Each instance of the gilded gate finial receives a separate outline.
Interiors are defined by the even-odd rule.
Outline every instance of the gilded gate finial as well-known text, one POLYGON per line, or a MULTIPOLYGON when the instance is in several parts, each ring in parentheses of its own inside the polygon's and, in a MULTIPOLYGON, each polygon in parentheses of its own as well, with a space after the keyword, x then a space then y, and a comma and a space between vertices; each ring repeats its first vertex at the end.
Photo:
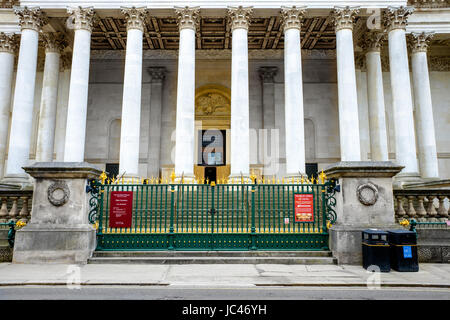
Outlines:
POLYGON ((107 176, 104 170, 99 177, 101 179, 101 183, 104 184, 106 179, 107 179, 107 176))
POLYGON ((323 185, 326 178, 326 174, 322 171, 324 170, 322 170, 319 176, 320 180, 321 178, 321 182, 323 185))
POLYGON ((170 177, 171 179, 171 183, 173 184, 175 180, 176 177, 175 172, 174 170, 173 170, 170 177))

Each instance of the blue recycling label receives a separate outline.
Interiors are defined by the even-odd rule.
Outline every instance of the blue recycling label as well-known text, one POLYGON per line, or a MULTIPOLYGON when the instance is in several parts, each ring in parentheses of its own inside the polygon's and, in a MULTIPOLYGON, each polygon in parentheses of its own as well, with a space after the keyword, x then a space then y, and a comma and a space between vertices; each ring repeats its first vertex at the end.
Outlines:
POLYGON ((403 254, 404 258, 412 258, 412 251, 411 246, 403 246, 403 254))

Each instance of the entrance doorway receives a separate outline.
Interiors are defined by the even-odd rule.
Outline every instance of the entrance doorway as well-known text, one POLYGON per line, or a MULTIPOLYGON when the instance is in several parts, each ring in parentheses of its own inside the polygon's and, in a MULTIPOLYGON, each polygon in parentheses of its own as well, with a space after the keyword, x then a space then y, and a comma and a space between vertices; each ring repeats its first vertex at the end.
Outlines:
POLYGON ((215 183, 217 180, 217 168, 215 167, 205 167, 205 180, 208 180, 210 182, 214 181, 215 183))

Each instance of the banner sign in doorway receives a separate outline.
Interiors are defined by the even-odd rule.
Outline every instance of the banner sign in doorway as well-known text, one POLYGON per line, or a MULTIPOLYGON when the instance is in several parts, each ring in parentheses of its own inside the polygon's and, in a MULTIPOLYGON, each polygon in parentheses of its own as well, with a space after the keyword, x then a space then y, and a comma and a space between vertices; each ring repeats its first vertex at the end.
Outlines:
POLYGON ((295 193, 294 196, 294 222, 314 222, 314 197, 312 193, 295 193))
POLYGON ((109 228, 131 228, 132 224, 132 211, 133 191, 111 191, 110 214, 110 219, 109 228))

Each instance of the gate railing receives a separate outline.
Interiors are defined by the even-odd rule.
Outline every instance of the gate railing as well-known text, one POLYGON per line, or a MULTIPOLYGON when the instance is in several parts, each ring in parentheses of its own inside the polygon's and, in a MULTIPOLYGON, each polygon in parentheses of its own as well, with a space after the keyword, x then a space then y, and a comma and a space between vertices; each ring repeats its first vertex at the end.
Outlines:
POLYGON ((281 181, 269 180, 258 180, 254 177, 238 181, 219 179, 218 184, 214 182, 186 181, 190 183, 174 183, 174 179, 169 183, 160 179, 120 180, 119 181, 103 179, 91 182, 90 221, 96 224, 99 243, 99 249, 171 249, 192 248, 200 249, 210 244, 217 249, 269 249, 283 243, 287 249, 304 248, 317 249, 327 248, 328 244, 327 237, 329 224, 335 221, 334 181, 326 181, 323 173, 320 179, 305 180, 301 179, 281 181), (130 228, 111 228, 110 223, 111 195, 112 191, 133 191, 132 224, 130 228), (310 222, 294 222, 294 194, 312 194, 314 203, 313 218, 310 222), (285 244, 290 241, 290 246, 285 244))

